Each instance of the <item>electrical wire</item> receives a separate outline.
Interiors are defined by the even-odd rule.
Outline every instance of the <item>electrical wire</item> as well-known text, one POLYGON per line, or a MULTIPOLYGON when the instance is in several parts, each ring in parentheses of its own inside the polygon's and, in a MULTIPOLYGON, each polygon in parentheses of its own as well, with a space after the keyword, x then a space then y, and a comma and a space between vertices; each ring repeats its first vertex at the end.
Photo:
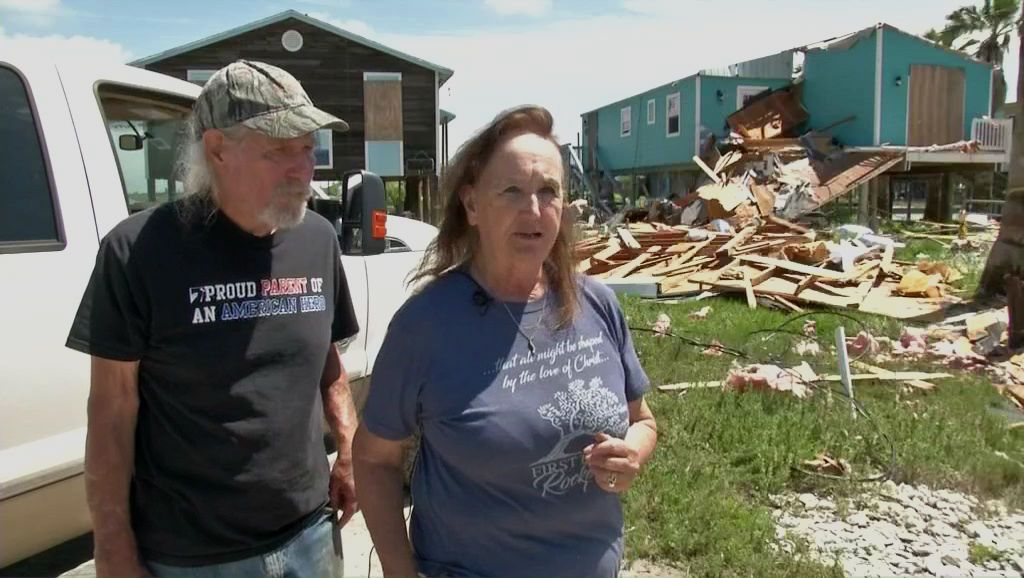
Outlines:
MULTIPOLYGON (((868 420, 878 435, 888 447, 887 464, 883 471, 872 475, 853 478, 813 471, 796 465, 790 465, 791 470, 807 476, 858 483, 880 482, 892 478, 895 473, 897 460, 895 443, 861 402, 848 395, 845 391, 833 389, 820 380, 807 380, 790 368, 783 369, 799 382, 816 390, 839 396, 849 400, 857 414, 868 420)), ((785 329, 791 324, 801 319, 817 316, 829 316, 842 318, 856 324, 862 332, 867 330, 863 322, 849 315, 837 312, 825 311, 803 313, 789 318, 779 325, 773 328, 755 330, 746 334, 745 342, 758 335, 774 335, 783 334, 809 338, 804 333, 785 329)), ((675 339, 692 346, 707 349, 715 349, 740 359, 755 361, 760 361, 746 351, 722 345, 718 343, 711 344, 669 331, 659 331, 644 327, 628 327, 632 331, 658 334, 675 339)), ((773 356, 767 356, 762 362, 784 367, 786 362, 773 356)), ((866 350, 852 360, 858 360, 869 352, 866 350)), ((884 460, 870 460, 878 464, 884 460)))

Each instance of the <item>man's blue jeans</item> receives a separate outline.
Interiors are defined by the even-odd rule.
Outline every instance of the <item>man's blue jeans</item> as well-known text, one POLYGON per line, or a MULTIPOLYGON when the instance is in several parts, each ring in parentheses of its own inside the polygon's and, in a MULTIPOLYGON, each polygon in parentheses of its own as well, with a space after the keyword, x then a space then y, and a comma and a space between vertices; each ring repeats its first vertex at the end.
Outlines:
POLYGON ((163 578, 342 578, 344 565, 341 551, 335 552, 333 533, 339 529, 326 517, 301 532, 276 550, 249 558, 227 563, 194 567, 171 566, 147 561, 147 566, 154 575, 163 578))

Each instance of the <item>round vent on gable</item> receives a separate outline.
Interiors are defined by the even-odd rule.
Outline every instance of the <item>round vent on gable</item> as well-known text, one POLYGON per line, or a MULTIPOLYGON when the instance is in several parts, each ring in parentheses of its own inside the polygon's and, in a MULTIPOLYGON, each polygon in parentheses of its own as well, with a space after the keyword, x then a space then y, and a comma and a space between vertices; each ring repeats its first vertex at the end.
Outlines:
POLYGON ((297 52, 303 47, 303 36, 297 30, 290 29, 283 33, 281 38, 282 46, 287 50, 291 52, 297 52))

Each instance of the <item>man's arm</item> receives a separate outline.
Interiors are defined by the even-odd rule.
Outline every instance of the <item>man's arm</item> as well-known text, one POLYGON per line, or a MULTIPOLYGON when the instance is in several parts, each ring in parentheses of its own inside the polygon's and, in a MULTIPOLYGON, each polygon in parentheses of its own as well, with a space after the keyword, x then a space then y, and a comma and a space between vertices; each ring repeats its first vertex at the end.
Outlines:
POLYGON ((134 462, 134 442, 139 402, 138 393, 138 362, 115 361, 93 356, 91 360, 91 384, 88 402, 88 423, 85 458, 85 478, 87 498, 93 524, 97 577, 129 577, 150 575, 139 556, 135 535, 131 527, 129 498, 134 462))
POLYGON ((346 372, 342 364, 341 356, 336 344, 332 343, 328 350, 320 385, 325 417, 336 443, 337 457, 331 472, 329 491, 330 504, 335 508, 343 511, 342 526, 358 511, 352 467, 352 444, 357 425, 357 417, 346 372))

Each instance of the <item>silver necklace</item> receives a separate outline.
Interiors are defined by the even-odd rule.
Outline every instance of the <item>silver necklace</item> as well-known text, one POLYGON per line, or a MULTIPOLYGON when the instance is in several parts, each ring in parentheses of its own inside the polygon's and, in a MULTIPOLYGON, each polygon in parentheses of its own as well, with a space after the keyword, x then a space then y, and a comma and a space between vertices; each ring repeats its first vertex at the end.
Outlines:
POLYGON ((536 335, 543 322, 546 315, 547 305, 547 296, 545 293, 544 302, 540 317, 537 323, 532 327, 533 331, 533 335, 528 335, 519 322, 515 318, 505 301, 500 301, 507 313, 510 319, 516 327, 518 332, 527 340, 528 350, 531 355, 535 354, 536 350, 533 339, 536 335))

